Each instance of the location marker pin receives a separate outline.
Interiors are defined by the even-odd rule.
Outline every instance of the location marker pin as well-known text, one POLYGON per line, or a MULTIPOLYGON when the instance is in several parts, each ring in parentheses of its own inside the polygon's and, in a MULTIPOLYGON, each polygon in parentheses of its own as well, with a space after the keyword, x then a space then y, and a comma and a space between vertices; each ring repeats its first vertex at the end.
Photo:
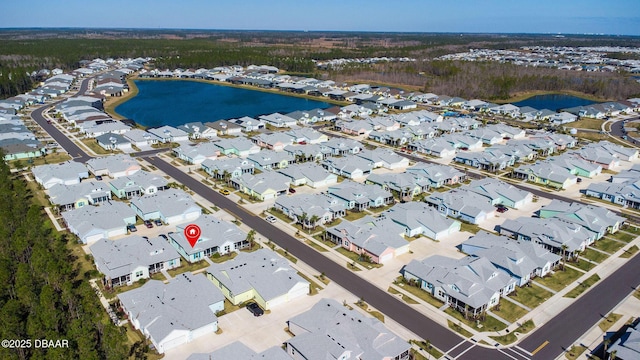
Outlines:
POLYGON ((198 225, 192 224, 187 225, 184 230, 184 235, 187 240, 192 247, 193 248, 200 237, 201 233, 201 230, 198 225))

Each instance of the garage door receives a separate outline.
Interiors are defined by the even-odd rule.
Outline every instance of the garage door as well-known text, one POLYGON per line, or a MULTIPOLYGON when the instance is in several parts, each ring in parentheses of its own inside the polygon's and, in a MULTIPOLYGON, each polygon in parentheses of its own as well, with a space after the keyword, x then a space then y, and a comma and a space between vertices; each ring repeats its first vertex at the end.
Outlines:
POLYGON ((387 261, 391 260, 393 257, 393 253, 387 253, 379 258, 379 262, 381 263, 385 263, 387 261))

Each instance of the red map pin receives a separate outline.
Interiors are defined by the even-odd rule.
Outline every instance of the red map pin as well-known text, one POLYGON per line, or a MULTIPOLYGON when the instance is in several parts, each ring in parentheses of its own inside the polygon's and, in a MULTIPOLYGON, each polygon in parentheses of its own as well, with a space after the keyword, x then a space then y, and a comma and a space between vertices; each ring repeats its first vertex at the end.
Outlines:
POLYGON ((201 230, 198 225, 192 224, 187 225, 184 230, 184 235, 187 240, 192 247, 192 249, 195 245, 201 234, 201 230))

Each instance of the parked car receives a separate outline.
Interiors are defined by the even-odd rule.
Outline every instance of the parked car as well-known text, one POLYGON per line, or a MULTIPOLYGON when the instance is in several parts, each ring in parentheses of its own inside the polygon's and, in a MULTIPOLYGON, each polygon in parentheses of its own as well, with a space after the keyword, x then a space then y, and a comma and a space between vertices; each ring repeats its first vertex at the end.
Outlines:
POLYGON ((578 177, 577 180, 578 183, 582 182, 582 178, 578 177))
POLYGON ((296 191, 294 188, 293 188, 289 188, 288 192, 292 194, 297 192, 296 191))
POLYGON ((509 210, 506 206, 502 205, 498 205, 496 206, 497 208, 497 212, 502 213, 503 213, 509 210))
POLYGON ((159 219, 155 219, 154 222, 156 226, 162 226, 163 224, 161 220, 159 219))
POLYGON ((264 311, 260 308, 258 304, 254 302, 251 302, 246 305, 246 308, 256 317, 260 316, 264 314, 264 311))
POLYGON ((98 181, 102 181, 102 176, 98 175, 94 177, 96 178, 95 179, 98 181))
POLYGON ((151 221, 150 220, 146 220, 145 219, 144 224, 147 228, 153 228, 153 225, 151 221))
POLYGON ((226 189, 221 189, 219 192, 224 195, 229 195, 230 193, 230 191, 226 189))
POLYGON ((131 225, 127 225, 127 230, 130 232, 136 232, 137 230, 136 226, 132 224, 131 225))
POLYGON ((268 221, 270 223, 275 223, 277 220, 278 219, 274 216, 270 215, 266 217, 266 221, 268 221))

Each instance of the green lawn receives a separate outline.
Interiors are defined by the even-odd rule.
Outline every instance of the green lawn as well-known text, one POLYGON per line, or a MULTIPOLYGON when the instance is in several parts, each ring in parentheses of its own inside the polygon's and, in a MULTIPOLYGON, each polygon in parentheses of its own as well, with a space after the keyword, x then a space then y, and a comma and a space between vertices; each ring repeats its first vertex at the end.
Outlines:
POLYGON ((217 263, 222 263, 228 260, 230 260, 236 257, 238 253, 234 252, 231 252, 224 255, 221 255, 218 253, 213 254, 210 258, 212 262, 217 263))
POLYGON ((186 272, 192 272, 198 270, 203 269, 209 266, 209 265, 206 261, 202 260, 196 263, 190 263, 185 260, 182 260, 181 263, 182 264, 179 268, 167 270, 168 273, 173 277, 186 272))
POLYGON ((580 255, 595 262, 600 263, 609 257, 609 255, 605 254, 589 248, 588 248, 583 252, 580 255))
POLYGON ((614 234, 609 234, 605 236, 607 237, 611 237, 624 242, 629 242, 636 238, 638 236, 640 236, 640 230, 636 231, 635 232, 635 228, 631 227, 628 228, 624 230, 631 233, 635 233, 638 232, 638 235, 633 235, 625 233, 620 231, 614 234))
POLYGON ((599 240, 595 243, 595 247, 600 250, 610 253, 614 253, 625 245, 625 243, 604 237, 603 238, 599 240))
POLYGON ((593 129, 600 130, 602 125, 605 121, 598 119, 587 118, 583 118, 579 120, 571 123, 571 127, 589 129, 593 129))
POLYGON ((491 311, 500 317, 510 322, 514 322, 522 317, 527 314, 527 310, 507 300, 501 300, 500 303, 500 310, 496 310, 494 307, 491 311))
POLYGON ((490 336, 491 339, 495 340, 501 344, 503 345, 507 345, 512 343, 516 341, 517 340, 517 336, 516 335, 512 333, 508 333, 508 334, 500 336, 490 336))
POLYGON ((577 297, 598 281, 600 280, 600 277, 596 274, 594 274, 582 282, 580 283, 574 288, 567 293, 564 297, 572 298, 576 298, 577 297))
MULTIPOLYGON (((425 341, 410 340, 409 342, 416 345, 422 350, 427 351, 434 359, 438 359, 442 357, 443 355, 442 353, 435 348, 429 343, 425 341)), ((419 358, 413 357, 417 360, 419 358)))
POLYGON ((320 252, 327 252, 328 250, 323 246, 312 240, 305 240, 305 243, 310 246, 316 250, 320 252))
POLYGON ((391 287, 389 287, 388 290, 388 292, 395 295, 400 294, 404 302, 408 303, 409 304, 417 304, 420 303, 416 301, 412 298, 406 295, 401 293, 395 289, 391 287))
POLYGON ((453 316, 457 320, 464 323, 470 327, 480 332, 493 331, 499 331, 504 329, 508 326, 495 318, 489 315, 488 314, 483 322, 482 320, 478 321, 469 319, 465 319, 463 314, 458 311, 450 307, 444 310, 446 314, 453 316))
POLYGON ((535 281, 543 285, 556 291, 560 291, 580 277, 583 273, 577 270, 567 267, 566 266, 564 270, 556 270, 554 274, 550 276, 543 278, 537 278, 535 281))
POLYGON ((268 212, 272 215, 286 223, 291 223, 293 220, 286 215, 280 211, 274 209, 270 209, 268 212))
POLYGON ((464 231, 469 232, 474 234, 478 233, 481 229, 478 225, 472 224, 466 222, 460 221, 461 225, 460 231, 464 231))
POLYGON ((11 168, 17 168, 19 165, 21 168, 25 168, 29 166, 37 166, 45 164, 55 164, 63 162, 72 159, 67 153, 63 152, 57 152, 55 153, 51 153, 45 156, 30 159, 26 159, 12 160, 7 162, 11 168))
POLYGON ((611 328, 622 316, 621 314, 611 313, 605 318, 599 324, 600 329, 604 332, 605 332, 611 328))
POLYGON ((83 139, 80 141, 84 144, 94 152, 99 155, 105 155, 115 153, 120 153, 120 151, 115 152, 111 152, 106 150, 100 146, 98 144, 96 140, 97 139, 89 138, 87 139, 83 139))
POLYGON ((573 345, 565 354, 565 358, 572 360, 579 358, 580 356, 587 348, 583 346, 579 345, 573 345))
POLYGON ((374 310, 370 310, 368 304, 365 303, 367 302, 359 301, 355 303, 354 304, 362 309, 375 318, 384 323, 384 316, 383 314, 379 312, 374 310))
POLYGON ((474 335, 470 332, 466 330, 457 324, 449 320, 447 320, 447 321, 449 328, 450 328, 461 335, 466 338, 469 338, 473 336, 474 335))
POLYGON ((528 320, 523 323, 518 328, 513 331, 516 333, 526 334, 536 327, 533 321, 534 320, 528 320))
POLYGON ((507 296, 511 297, 514 300, 532 309, 536 307, 541 304, 548 299, 554 294, 534 284, 531 284, 531 287, 528 286, 517 288, 516 293, 512 293, 507 296))
POLYGON ((348 214, 342 218, 345 220, 350 221, 354 221, 360 219, 365 216, 369 214, 368 213, 364 211, 358 212, 352 211, 348 211, 348 214))
POLYGON ((580 259, 576 262, 567 262, 567 265, 569 265, 584 271, 586 272, 596 266, 597 265, 593 263, 584 259, 580 259))
POLYGON ((430 294, 423 290, 417 287, 411 285, 407 283, 404 283, 403 286, 398 285, 404 290, 409 293, 434 306, 434 307, 439 308, 443 306, 445 303, 437 299, 430 294))
POLYGON ((349 251, 341 246, 336 249, 336 251, 337 251, 351 260, 356 262, 363 266, 363 267, 367 269, 370 268, 378 268, 384 266, 381 264, 371 263, 371 262, 360 260, 360 255, 356 253, 349 251))
POLYGON ((629 258, 635 254, 639 250, 638 246, 634 245, 627 249, 625 249, 624 253, 619 256, 622 258, 629 258))
POLYGON ((277 249, 276 252, 277 252, 290 261, 295 264, 298 260, 287 252, 286 250, 281 249, 277 249))

